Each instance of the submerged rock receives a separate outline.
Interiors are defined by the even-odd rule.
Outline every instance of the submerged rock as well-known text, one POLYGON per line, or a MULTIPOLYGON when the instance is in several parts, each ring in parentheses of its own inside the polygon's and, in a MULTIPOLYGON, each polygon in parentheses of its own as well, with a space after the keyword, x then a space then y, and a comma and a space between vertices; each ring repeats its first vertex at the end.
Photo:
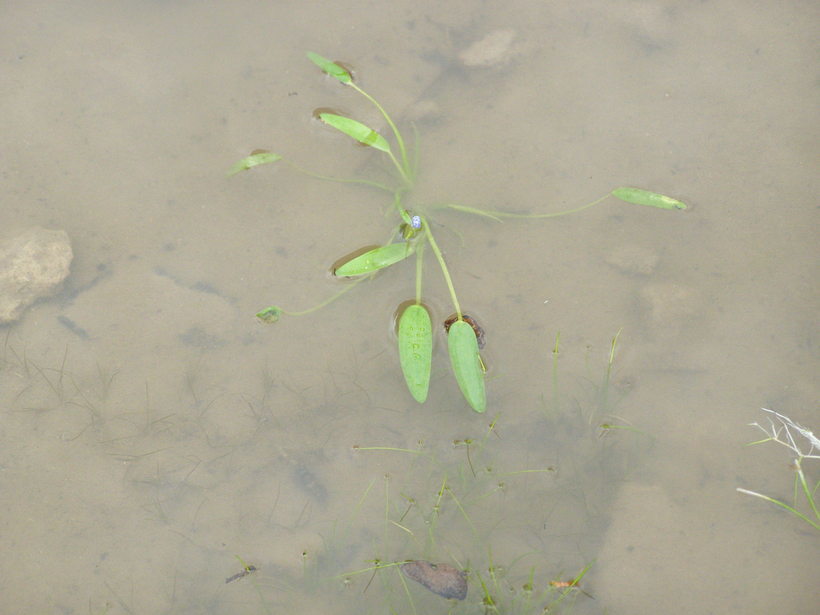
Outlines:
POLYGON ((68 236, 63 230, 49 230, 35 226, 0 244, 0 325, 11 323, 18 319, 24 310, 37 300, 55 294, 61 287, 62 283, 69 274, 73 253, 68 236))
POLYGON ((459 54, 459 59, 464 66, 472 68, 486 68, 505 64, 518 53, 517 47, 514 43, 517 37, 516 31, 512 29, 498 29, 487 34, 481 39, 474 42, 459 54))
POLYGON ((443 597, 461 600, 466 598, 468 586, 466 573, 447 564, 436 564, 421 560, 407 562, 401 565, 401 571, 409 578, 419 583, 432 592, 443 597))

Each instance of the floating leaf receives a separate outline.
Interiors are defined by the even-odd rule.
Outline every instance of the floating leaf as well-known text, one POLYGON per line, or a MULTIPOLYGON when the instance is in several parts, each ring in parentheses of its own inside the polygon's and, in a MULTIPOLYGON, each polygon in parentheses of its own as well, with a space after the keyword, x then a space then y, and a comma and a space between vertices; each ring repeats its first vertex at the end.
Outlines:
POLYGON ((410 394, 420 403, 424 403, 427 397, 431 370, 432 350, 432 329, 430 316, 426 308, 418 304, 407 306, 399 318, 398 339, 401 366, 410 394))
POLYGON ((283 312, 283 310, 277 306, 271 306, 262 310, 256 314, 257 318, 266 323, 274 323, 278 321, 280 317, 283 312))
POLYGON ((413 244, 401 242, 379 247, 364 253, 343 264, 334 271, 335 276, 347 277, 369 274, 394 264, 406 258, 414 252, 413 244))
POLYGON ((364 145, 371 146, 378 150, 388 153, 390 152, 390 145, 382 135, 365 125, 357 121, 347 117, 331 113, 320 113, 319 116, 322 121, 356 140, 364 145))
POLYGON ((630 203, 648 206, 665 209, 677 209, 682 210, 687 208, 686 204, 676 199, 657 193, 639 188, 627 187, 618 187, 610 193, 617 198, 630 203))
POLYGON ((472 327, 466 321, 458 320, 451 325, 448 332, 448 347, 453 371, 462 393, 469 404, 476 412, 484 412, 486 408, 486 402, 484 380, 484 372, 480 358, 476 335, 472 327))
POLYGON ((248 156, 240 160, 229 169, 227 175, 231 176, 248 169, 263 164, 275 162, 283 158, 281 155, 265 150, 256 150, 248 156))
POLYGON ((307 52, 307 57, 324 72, 340 81, 341 83, 346 84, 350 83, 352 79, 350 72, 341 66, 313 52, 307 52))
MULTIPOLYGON (((475 318, 463 312, 461 319, 472 327, 475 333, 479 350, 483 349, 486 343, 484 330, 476 320, 475 318)), ((455 314, 444 321, 444 327, 446 332, 449 332, 450 327, 459 320, 458 314, 455 314)))

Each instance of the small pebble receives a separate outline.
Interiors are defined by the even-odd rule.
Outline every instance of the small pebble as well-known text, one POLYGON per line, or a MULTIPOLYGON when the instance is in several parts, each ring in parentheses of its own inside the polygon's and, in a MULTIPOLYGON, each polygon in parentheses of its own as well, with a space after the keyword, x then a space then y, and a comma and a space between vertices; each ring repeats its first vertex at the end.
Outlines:
POLYGON ((409 578, 419 583, 432 592, 444 598, 462 600, 466 598, 468 586, 467 585, 467 573, 445 563, 435 564, 420 560, 406 562, 401 565, 401 571, 409 578))

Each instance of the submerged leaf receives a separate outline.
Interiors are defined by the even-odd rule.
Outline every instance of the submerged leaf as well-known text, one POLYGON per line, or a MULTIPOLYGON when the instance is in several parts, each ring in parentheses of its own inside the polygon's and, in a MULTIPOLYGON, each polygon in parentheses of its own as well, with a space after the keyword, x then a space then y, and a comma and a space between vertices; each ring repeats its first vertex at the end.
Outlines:
POLYGON ((340 81, 341 83, 346 84, 350 83, 352 79, 350 72, 341 66, 322 56, 313 52, 307 52, 307 57, 324 72, 340 81))
POLYGON ((391 151, 389 144, 384 137, 377 132, 365 125, 357 121, 347 117, 331 113, 320 113, 319 116, 322 121, 347 135, 361 143, 387 153, 391 151))
POLYGON ((412 396, 420 403, 424 403, 428 393, 431 368, 432 346, 432 329, 430 316, 426 308, 419 304, 407 306, 399 318, 398 339, 401 366, 407 386, 412 396))
POLYGON ((479 354, 477 338, 472 326, 463 320, 458 320, 451 325, 448 332, 448 346, 452 368, 462 394, 472 408, 477 412, 484 412, 486 408, 486 401, 484 379, 484 371, 479 354))
POLYGON ((271 306, 262 310, 256 314, 257 318, 266 323, 274 323, 278 321, 280 317, 283 312, 283 310, 277 306, 271 306))
POLYGON ((620 187, 613 190, 611 194, 617 198, 630 203, 665 209, 677 209, 682 210, 688 208, 684 203, 676 199, 654 192, 638 188, 630 187, 620 187))
POLYGON ((400 242, 382 246, 361 254, 340 266, 334 271, 334 275, 344 277, 356 276, 370 274, 394 264, 410 256, 415 251, 411 243, 400 242))
POLYGON ((230 176, 259 165, 269 163, 275 162, 283 158, 278 154, 264 150, 257 150, 239 161, 230 168, 227 174, 230 176))

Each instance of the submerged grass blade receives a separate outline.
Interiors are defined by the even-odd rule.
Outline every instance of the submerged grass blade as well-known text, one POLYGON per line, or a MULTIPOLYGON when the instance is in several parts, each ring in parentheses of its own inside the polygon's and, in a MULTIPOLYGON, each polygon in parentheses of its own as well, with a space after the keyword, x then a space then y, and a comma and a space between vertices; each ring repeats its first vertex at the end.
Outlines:
POLYGON ((399 321, 398 340, 401 366, 407 386, 412 396, 420 403, 424 403, 428 394, 431 368, 432 352, 432 328, 430 316, 426 308, 419 304, 414 304, 407 307, 402 314, 399 321))
POLYGON ((365 125, 353 119, 330 113, 322 113, 318 115, 322 121, 361 143, 386 153, 390 153, 390 145, 382 135, 365 125))
POLYGON ((262 164, 272 163, 282 159, 281 155, 271 152, 263 150, 259 150, 240 160, 236 163, 228 170, 227 175, 230 176, 234 175, 240 172, 262 164))
POLYGON ((480 413, 486 411, 486 400, 484 378, 484 372, 480 358, 476 335, 472 327, 466 321, 458 320, 450 326, 447 339, 452 367, 461 392, 469 404, 475 411, 480 413))
POLYGON ((817 530, 820 530, 820 523, 811 519, 793 507, 786 503, 766 495, 739 487, 735 490, 740 493, 757 497, 783 508, 812 526, 817 530))
POLYGON ((334 271, 334 275, 344 277, 356 276, 370 274, 394 264, 410 256, 414 251, 413 243, 399 242, 382 246, 361 254, 340 266, 334 271))
POLYGON ((678 200, 668 196, 654 192, 638 188, 630 187, 620 187, 615 189, 611 192, 612 196, 629 203, 665 209, 675 209, 682 210, 687 208, 686 204, 678 200))

